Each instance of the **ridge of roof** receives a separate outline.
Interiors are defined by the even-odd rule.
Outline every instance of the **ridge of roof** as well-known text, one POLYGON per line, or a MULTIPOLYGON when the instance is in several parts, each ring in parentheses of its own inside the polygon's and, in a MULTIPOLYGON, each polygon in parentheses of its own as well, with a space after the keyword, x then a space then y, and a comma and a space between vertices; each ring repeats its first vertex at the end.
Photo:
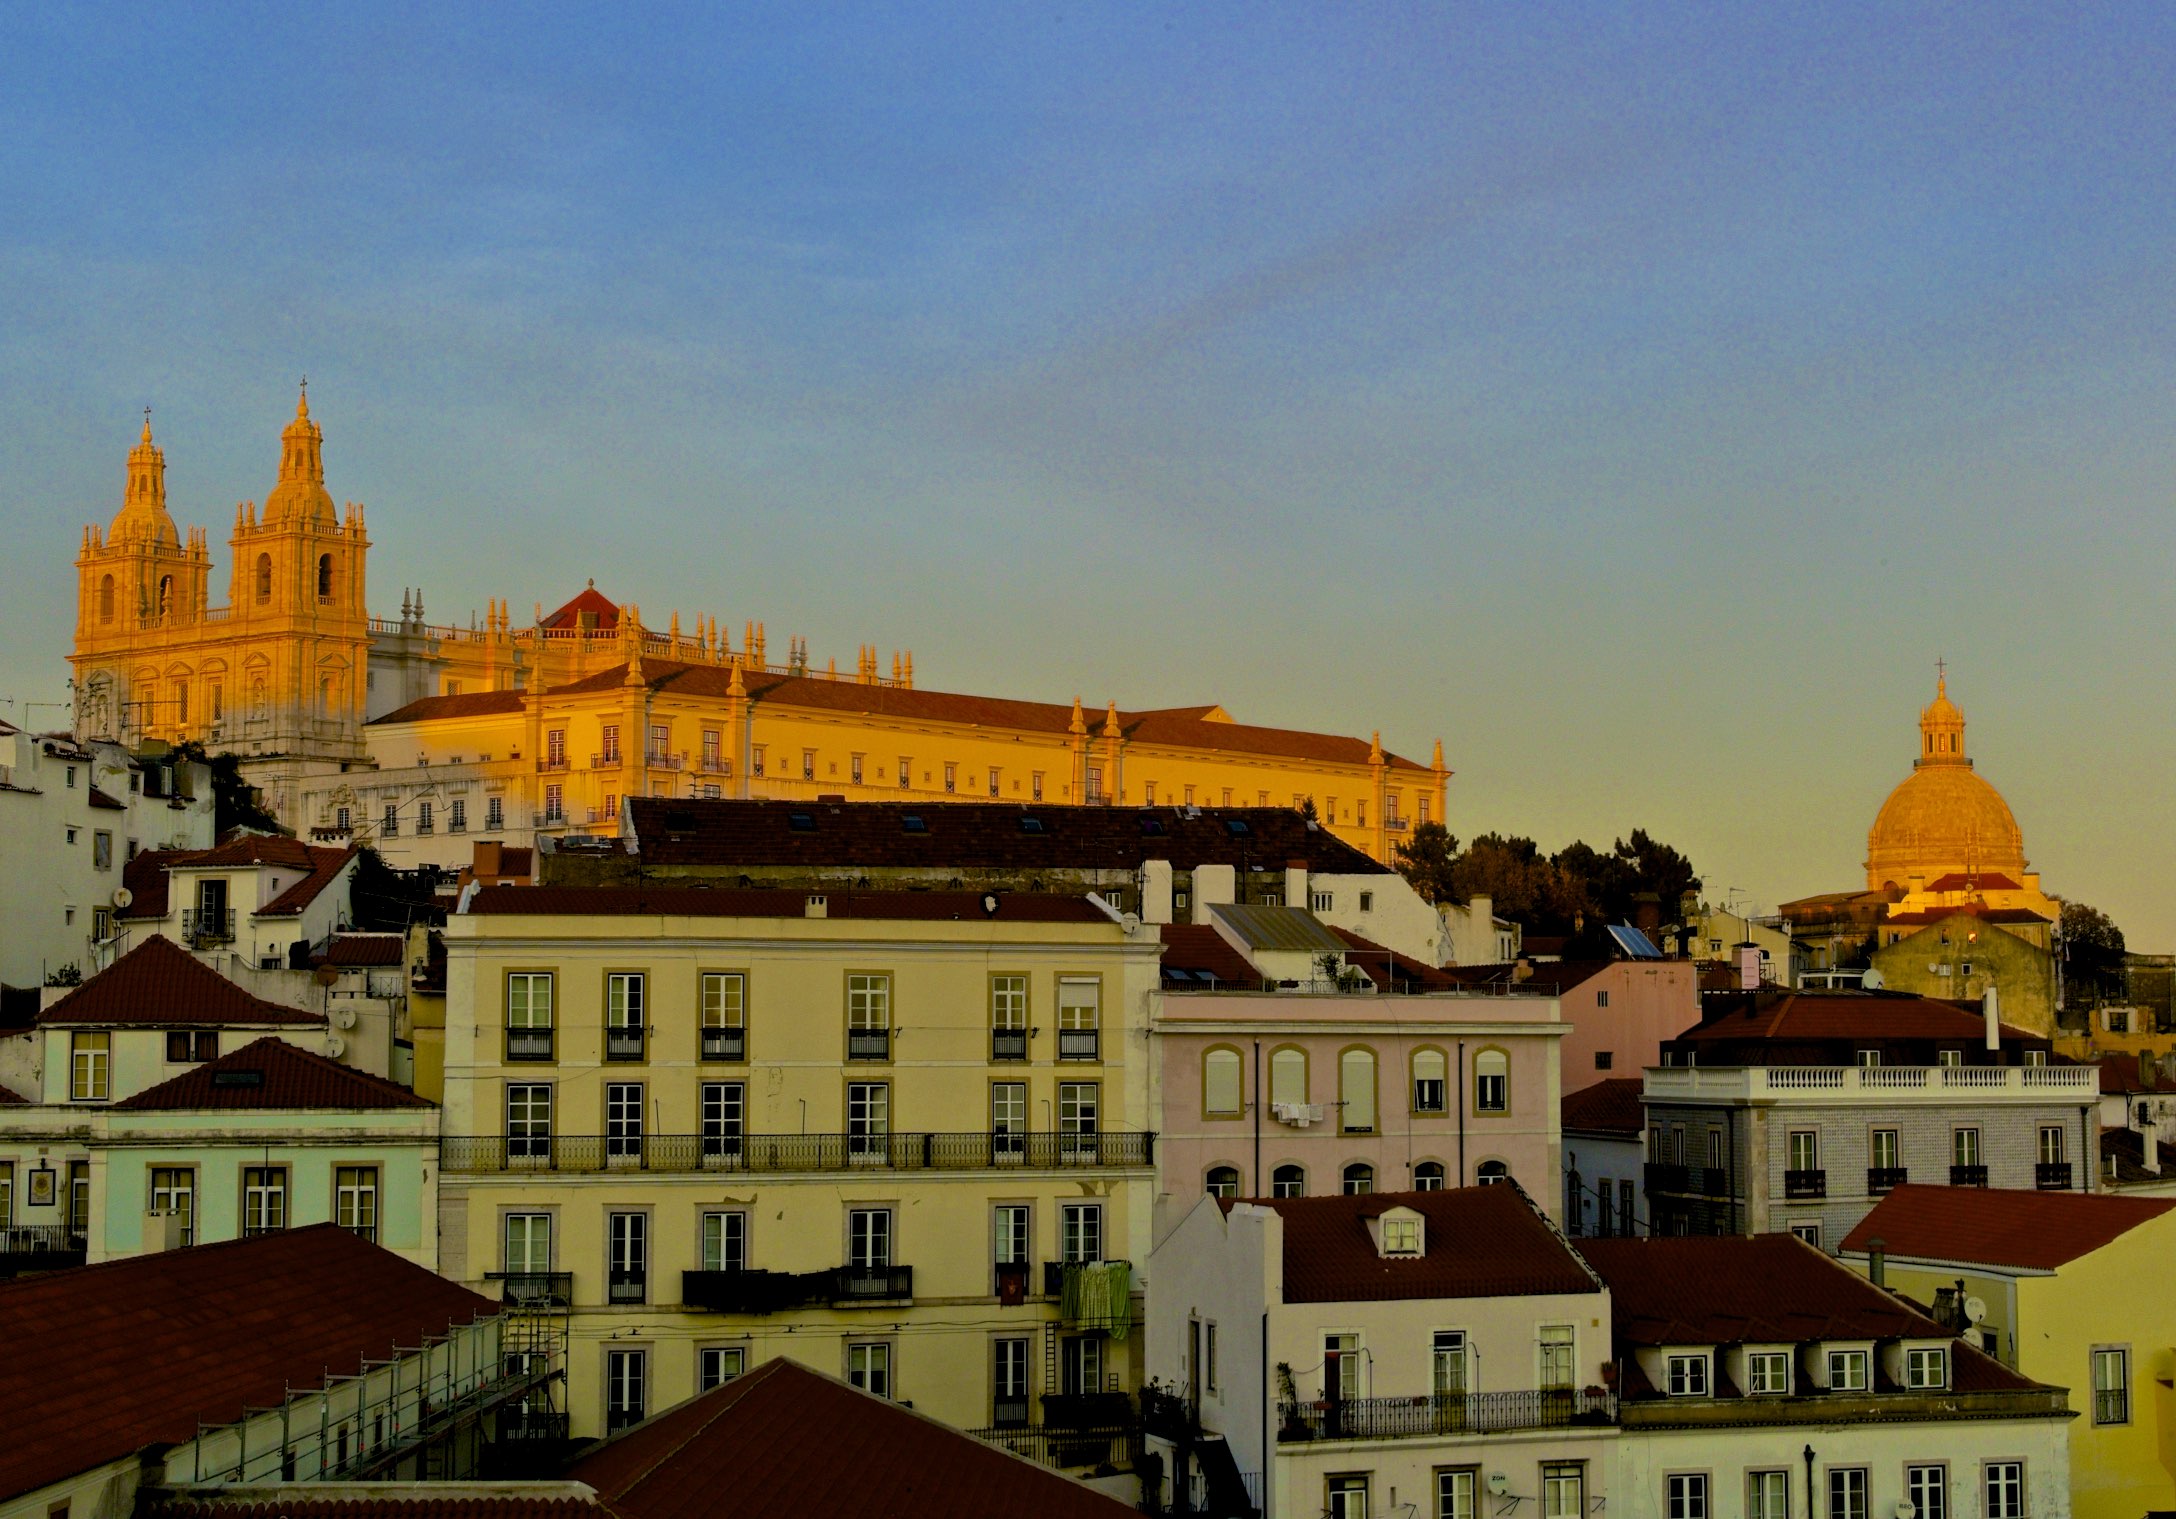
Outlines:
POLYGON ((1490 1185, 1433 1191, 1290 1198, 1223 1200, 1226 1211, 1238 1200, 1277 1212, 1284 1221, 1284 1302, 1343 1302, 1591 1293, 1602 1290, 1599 1278, 1514 1185, 1490 1185), (1393 1209, 1412 1209, 1425 1219, 1424 1253, 1416 1257, 1385 1257, 1379 1251, 1365 1222, 1393 1209))
POLYGON ((1890 1257, 1966 1262, 2030 1270, 2053 1270, 2102 1248, 2123 1235, 2176 1209, 2176 1198, 2121 1197, 2099 1194, 1949 1187, 1909 1184, 1892 1189, 1846 1237, 1840 1249, 1863 1254, 1877 1238, 1890 1257))
POLYGON ((996 921, 1085 924, 1118 927, 1114 920, 1080 895, 1027 892, 836 890, 823 891, 668 884, 606 887, 505 885, 479 887, 466 911, 471 915, 569 915, 730 917, 808 919, 811 896, 824 900, 825 910, 815 921, 996 921), (997 901, 995 912, 986 909, 986 898, 997 901))
POLYGON ((82 1024, 147 1025, 324 1026, 325 1015, 263 1001, 204 965, 172 940, 153 934, 36 1016, 39 1026, 82 1024))
POLYGON ((1640 1077, 1614 1077, 1602 1080, 1565 1095, 1560 1102, 1560 1128, 1564 1131, 1579 1131, 1627 1136, 1636 1135, 1646 1127, 1642 1100, 1644 1079, 1640 1077))
POLYGON ((251 1110, 260 1111, 336 1111, 432 1108, 433 1103, 390 1081, 343 1065, 274 1036, 266 1036, 112 1104, 113 1109, 136 1111, 251 1110), (236 1078, 249 1073, 258 1077, 254 1084, 242 1084, 236 1078))

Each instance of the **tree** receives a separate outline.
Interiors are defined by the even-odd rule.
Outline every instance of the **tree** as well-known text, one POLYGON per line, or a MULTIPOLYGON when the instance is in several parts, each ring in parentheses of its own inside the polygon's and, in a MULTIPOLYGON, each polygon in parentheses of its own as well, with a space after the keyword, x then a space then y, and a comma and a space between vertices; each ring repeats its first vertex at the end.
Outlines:
POLYGON ((2064 963, 2063 976, 2066 1008, 2088 1008, 2124 995, 2126 940, 2120 928, 2105 914, 2082 902, 2065 902, 2061 912, 2059 932, 2064 963))
POLYGON ((1312 795, 1308 795, 1303 800, 1298 810, 1302 818, 1309 823, 1319 823, 1319 814, 1315 800, 1312 795))
MULTIPOLYGON (((1453 858, 1447 875, 1452 889, 1447 900, 1465 901, 1479 894, 1492 897, 1494 912, 1536 933, 1570 934, 1582 925, 1629 919, 1637 896, 1650 892, 1660 899, 1666 919, 1674 916, 1683 897, 1699 889, 1700 880, 1687 857, 1638 828, 1604 852, 1577 840, 1547 858, 1530 838, 1484 833, 1453 858)), ((1400 869, 1413 879, 1405 850, 1400 850, 1400 869)), ((1416 829, 1413 850, 1418 851, 1422 842, 1416 829)), ((1446 834, 1445 846, 1456 847, 1446 834)))
POLYGON ((1431 821, 1417 824, 1409 841, 1401 841, 1395 847, 1396 867, 1424 901, 1433 904, 1462 901, 1455 889, 1455 869, 1458 850, 1457 841, 1440 823, 1431 821))

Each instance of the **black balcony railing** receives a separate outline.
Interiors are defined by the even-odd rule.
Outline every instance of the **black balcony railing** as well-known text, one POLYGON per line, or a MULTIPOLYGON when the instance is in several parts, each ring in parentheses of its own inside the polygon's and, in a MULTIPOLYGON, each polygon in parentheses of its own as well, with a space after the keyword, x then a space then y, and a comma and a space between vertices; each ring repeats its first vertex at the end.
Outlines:
POLYGON ((2093 1417, 2095 1425, 2117 1425, 2130 1423, 2128 1390, 2124 1388, 2098 1389, 2094 1394, 2094 1408, 2093 1417))
POLYGON ((724 1061, 740 1061, 745 1059, 746 1045, 745 1028, 704 1028, 701 1033, 701 1058, 705 1060, 724 1061))
POLYGON ((2035 1185, 2038 1190, 2070 1190, 2072 1186, 2072 1165, 2068 1162, 2052 1162, 2042 1161, 2035 1164, 2035 1185))
POLYGON ((1511 1392, 1434 1396, 1332 1399, 1278 1403, 1278 1439, 1281 1444, 1328 1440, 1377 1440, 1612 1425, 1617 1419, 1617 1402, 1614 1393, 1599 1391, 1511 1392))
POLYGON ((1028 1032, 1024 1029, 997 1029, 992 1031, 992 1061, 1028 1059, 1028 1032))
POLYGON ((647 1274, 644 1268, 613 1268, 608 1271, 608 1301, 617 1304, 638 1304, 645 1301, 647 1294, 647 1274))
POLYGON ((195 944, 232 943, 235 937, 236 909, 184 909, 182 928, 184 939, 195 944))
POLYGON ((1692 1168, 1689 1179, 1692 1189, 1707 1197, 1720 1198, 1731 1196, 1731 1189, 1728 1169, 1721 1167, 1692 1168))
POLYGON ((1127 1428, 1093 1431, 999 1426, 967 1433, 1052 1470, 1078 1470, 1103 1467, 1112 1462, 1115 1454, 1122 1454, 1123 1444, 1131 1436, 1127 1428))
POLYGON ((1984 1164, 1976 1165, 1959 1165, 1953 1164, 1950 1168, 1950 1185, 1957 1187, 1986 1187, 1988 1183, 1988 1169, 1984 1164))
POLYGON ((508 1272, 486 1273, 485 1280, 496 1280, 502 1283, 502 1303, 527 1307, 567 1307, 572 1303, 572 1272, 508 1272))
POLYGON ((1867 1189, 1870 1194, 1884 1193, 1908 1182, 1908 1167, 1870 1167, 1867 1173, 1867 1189))
POLYGON ((685 1271, 682 1280, 682 1301, 686 1306, 714 1312, 761 1315, 817 1304, 896 1303, 913 1297, 913 1268, 908 1266, 844 1266, 803 1273, 745 1270, 685 1271))
POLYGON ((1065 1060, 1094 1061, 1099 1058, 1099 1031, 1095 1029, 1060 1030, 1058 1034, 1058 1058, 1065 1060))
POLYGON ((1023 1392, 1016 1394, 999 1393, 993 1400, 992 1425, 999 1429, 1016 1429, 1028 1427, 1030 1412, 1030 1398, 1023 1392))
POLYGON ((1689 1167, 1681 1164, 1660 1162, 1647 1162, 1644 1167, 1645 1188, 1650 1191, 1682 1193, 1691 1191, 1689 1167))
POLYGON ((1177 1443, 1200 1433, 1198 1396, 1191 1385, 1167 1387, 1151 1383, 1140 1390, 1140 1405, 1144 1432, 1177 1443))
POLYGON ((447 1137, 441 1140, 441 1164, 445 1170, 467 1173, 539 1169, 579 1173, 638 1168, 664 1172, 735 1170, 758 1172, 822 1172, 866 1169, 926 1170, 1136 1168, 1154 1165, 1156 1134, 1139 1132, 1084 1134, 1022 1133, 900 1133, 865 1135, 834 1134, 650 1135, 638 1141, 604 1136, 447 1137))
POLYGON ((511 1061, 547 1061, 553 1058, 553 1030, 549 1028, 510 1028, 506 1032, 506 1060, 511 1061))
POLYGON ((887 1060, 890 1055, 890 1034, 888 1029, 849 1030, 848 1037, 847 1057, 851 1060, 887 1060))
POLYGON ((605 1058, 609 1061, 643 1061, 645 1050, 645 1030, 639 1026, 629 1027, 608 1027, 605 1036, 605 1058))
POLYGON ((1825 1199, 1827 1192, 1825 1169, 1797 1169, 1784 1171, 1784 1191, 1786 1199, 1825 1199))
POLYGON ((533 1453, 538 1447, 553 1448, 564 1444, 569 1438, 569 1414, 513 1405, 498 1412, 497 1438, 502 1445, 516 1446, 533 1453))
POLYGON ((87 1251, 87 1236, 84 1230, 66 1224, 0 1225, 0 1274, 11 1274, 18 1271, 49 1269, 84 1264, 87 1251))

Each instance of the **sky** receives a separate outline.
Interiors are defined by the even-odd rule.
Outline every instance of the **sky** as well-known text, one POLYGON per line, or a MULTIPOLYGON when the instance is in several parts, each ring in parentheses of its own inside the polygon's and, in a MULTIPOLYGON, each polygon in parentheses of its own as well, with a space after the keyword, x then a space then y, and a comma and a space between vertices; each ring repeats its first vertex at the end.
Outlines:
POLYGON ((0 11, 0 706, 0 717, 60 721, 81 529, 119 509, 125 455, 151 405, 177 522, 210 528, 221 587, 235 503, 264 498, 304 374, 336 499, 367 504, 373 610, 420 586, 431 620, 465 620, 491 597, 550 609, 590 580, 656 625, 675 611, 807 638, 815 661, 910 647, 920 686, 1135 707, 1218 701, 1243 721, 1366 734, 1416 758, 1444 741, 1452 831, 1603 843, 1640 826, 1689 852, 1713 896, 1761 905, 1861 883, 1866 827, 1908 767, 1941 656, 1980 771, 2008 797, 2048 889, 2108 910, 2140 950, 2176 951, 2176 636, 2176 7, 2133 6, 900 5, 896 6, 37 6, 0 11))

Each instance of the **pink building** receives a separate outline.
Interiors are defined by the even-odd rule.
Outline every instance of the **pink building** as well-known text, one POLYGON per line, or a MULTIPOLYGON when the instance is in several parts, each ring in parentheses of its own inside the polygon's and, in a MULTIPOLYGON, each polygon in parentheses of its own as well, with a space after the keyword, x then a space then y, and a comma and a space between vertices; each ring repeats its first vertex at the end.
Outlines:
POLYGON ((1561 1049, 1561 1082, 1566 1095, 1616 1076, 1637 1076, 1644 1068, 1659 1064, 1662 1045, 1700 1023, 1697 963, 1683 960, 1641 959, 1637 960, 1537 961, 1508 965, 1445 968, 1444 975, 1473 987, 1521 986, 1538 995, 1554 993, 1568 1028, 1561 1049))
POLYGON ((1306 983, 1292 990, 1220 990, 1243 979, 1246 962, 1231 946, 1167 943, 1163 994, 1150 1026, 1159 1091, 1159 1236, 1208 1191, 1231 1196, 1319 1196, 1353 1192, 1431 1190, 1502 1176, 1516 1178, 1552 1215, 1560 1205, 1558 1045, 1569 1032, 1554 997, 1506 987, 1401 994, 1306 983))

